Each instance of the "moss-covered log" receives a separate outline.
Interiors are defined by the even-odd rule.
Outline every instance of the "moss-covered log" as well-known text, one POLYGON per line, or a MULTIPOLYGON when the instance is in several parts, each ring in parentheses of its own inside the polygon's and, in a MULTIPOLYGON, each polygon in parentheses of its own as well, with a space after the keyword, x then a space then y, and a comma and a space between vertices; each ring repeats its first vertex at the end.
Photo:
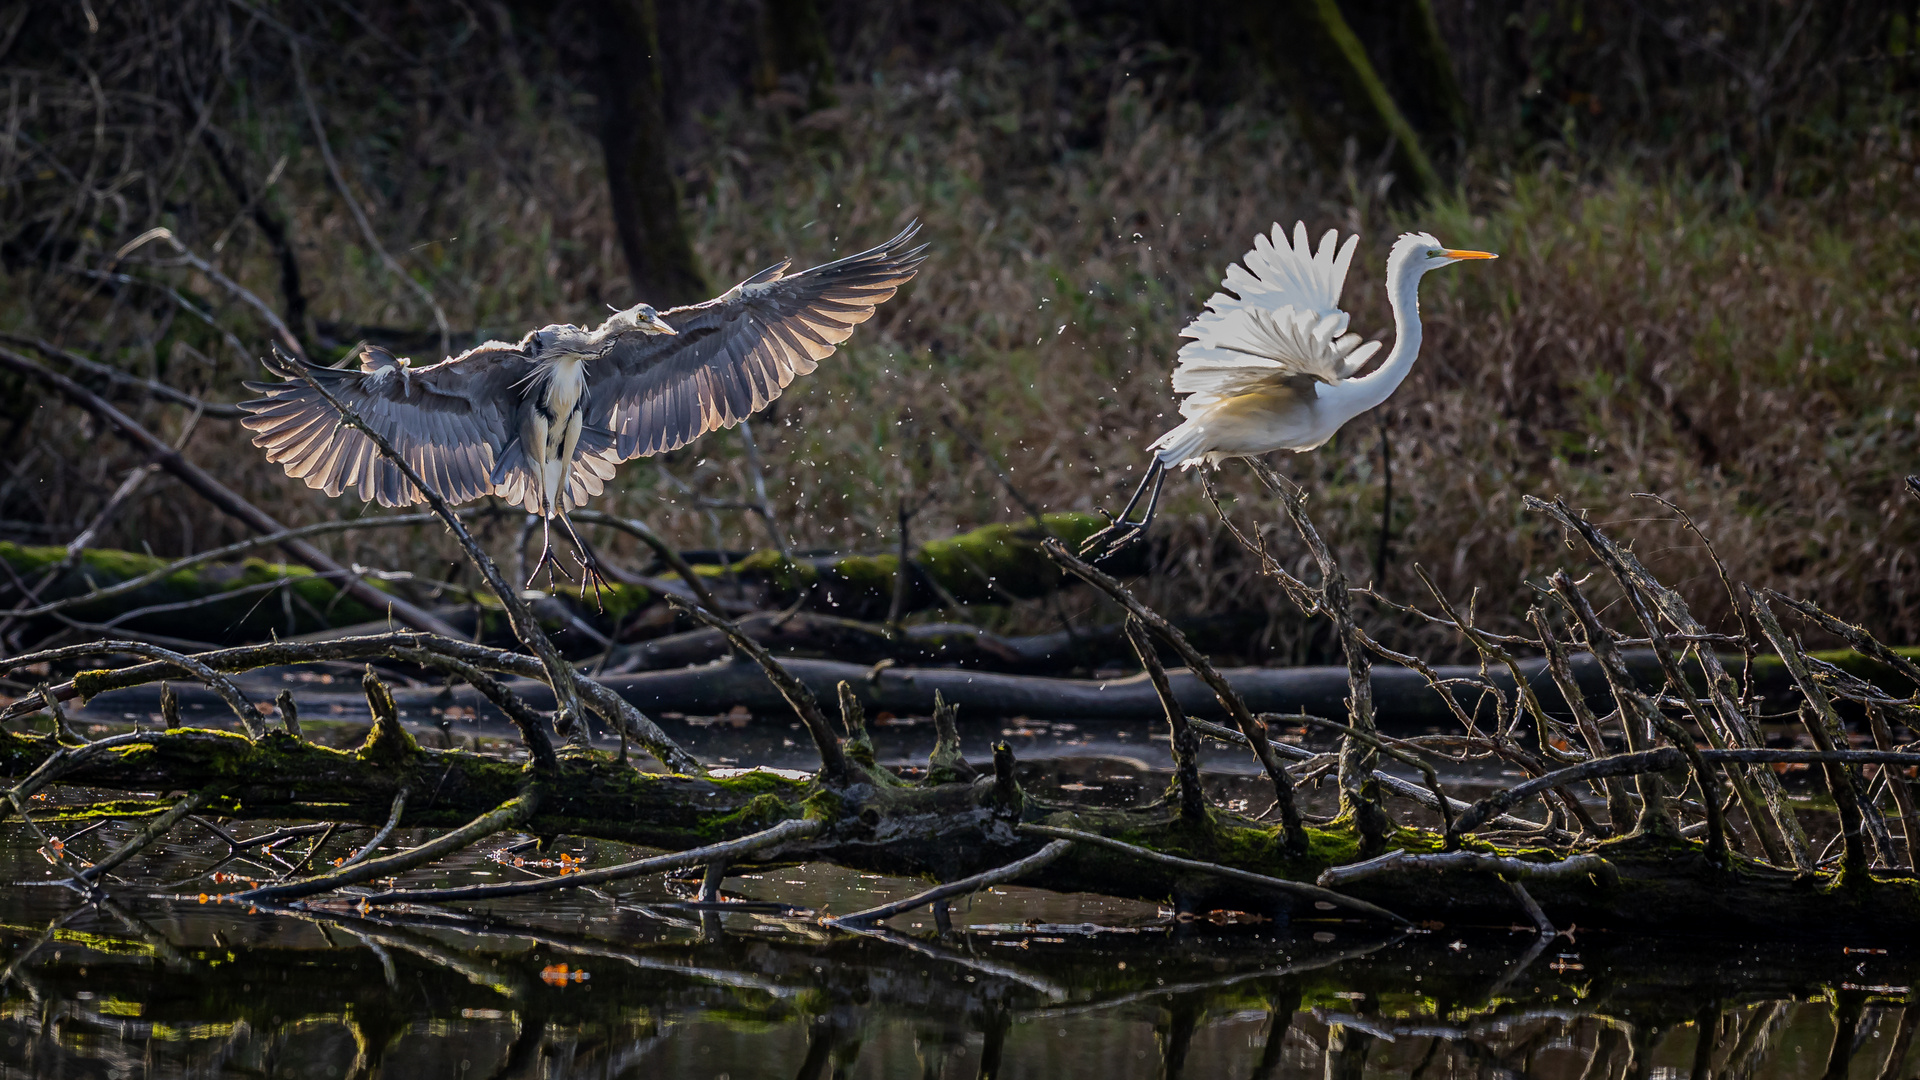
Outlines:
MULTIPOLYGON (((216 642, 298 636, 375 622, 385 625, 387 615, 341 593, 335 584, 306 567, 252 558, 241 561, 208 563, 175 570, 141 587, 65 608, 60 615, 90 624, 112 623, 129 631, 216 642)), ((1000 604, 1053 592, 1067 583, 1036 543, 1050 533, 1076 544, 1102 524, 1090 514, 1047 515, 1045 532, 1030 523, 990 525, 922 545, 911 558, 907 611, 941 607, 951 599, 966 604, 1000 604)), ((726 598, 761 608, 793 606, 860 620, 886 617, 896 588, 900 560, 896 554, 786 557, 767 549, 727 565, 702 564, 695 570, 726 598)), ((569 586, 535 610, 550 633, 585 626, 609 635, 635 612, 659 602, 678 585, 671 578, 648 585, 645 579, 584 596, 569 586)), ((39 604, 76 598, 161 571, 174 560, 114 549, 85 549, 73 564, 37 590, 39 604)), ((35 585, 68 557, 65 548, 0 542, 0 558, 20 579, 35 585)), ((464 634, 476 630, 476 609, 484 638, 510 640, 503 610, 484 593, 475 602, 439 613, 464 634)), ((605 643, 577 633, 562 641, 597 652, 605 643)), ((45 617, 48 631, 61 625, 45 617)))
MULTIPOLYGON (((600 753, 566 752, 525 831, 538 835, 571 834, 679 850, 742 836, 795 817, 819 818, 827 828, 799 851, 806 857, 870 872, 948 880, 1000 866, 1038 850, 1044 841, 1018 830, 1024 822, 1106 835, 1159 852, 1302 883, 1359 858, 1359 837, 1345 826, 1310 829, 1307 851, 1290 853, 1279 830, 1217 809, 1204 821, 1179 820, 1161 803, 1129 810, 1063 807, 983 777, 969 783, 908 784, 863 759, 856 743, 848 749, 860 775, 840 789, 761 769, 725 779, 640 774, 600 753)), ((529 777, 515 764, 463 752, 426 750, 403 739, 373 739, 353 752, 317 747, 278 733, 254 744, 236 735, 185 728, 101 752, 62 780, 105 792, 220 788, 212 811, 235 818, 316 819, 377 825, 387 819, 395 792, 410 790, 403 826, 445 826, 462 824, 516 796, 529 777)), ((1910 876, 1856 875, 1845 883, 1738 860, 1730 871, 1711 866, 1698 843, 1676 839, 1632 838, 1593 847, 1616 874, 1529 881, 1530 892, 1562 924, 1750 936, 1845 935, 1855 926, 1920 926, 1920 886, 1910 876)), ((1203 873, 1170 868, 1084 843, 1022 882, 1054 889, 1172 902, 1186 910, 1229 908, 1287 919, 1314 916, 1315 909, 1292 896, 1203 873)), ((1487 873, 1414 871, 1373 876, 1342 891, 1410 918, 1502 924, 1516 919, 1515 901, 1497 878, 1487 873)), ((18 778, 57 749, 51 738, 0 735, 0 768, 18 778)), ((1389 849, 1435 852, 1443 839, 1430 831, 1401 828, 1388 838, 1389 849)), ((45 817, 161 811, 120 801, 107 806, 47 807, 45 817)), ((1564 853, 1546 849, 1503 850, 1468 837, 1469 848, 1547 862, 1564 853)))
MULTIPOLYGON (((910 555, 908 611, 941 606, 950 598, 964 604, 999 604, 1046 595, 1065 586, 1069 579, 1044 555, 1039 542, 1052 535, 1076 546, 1106 524, 1092 514, 1058 513, 1043 516, 1044 529, 1032 521, 984 526, 959 535, 922 544, 910 555)), ((779 553, 763 549, 725 568, 700 566, 700 571, 717 579, 733 578, 754 588, 752 599, 764 607, 786 607, 798 602, 807 608, 859 619, 879 619, 887 616, 900 570, 898 554, 781 557, 779 553)))
MULTIPOLYGON (((385 617, 347 595, 308 567, 276 563, 256 558, 233 563, 220 563, 179 570, 141 588, 95 602, 74 605, 61 613, 82 622, 101 623, 117 619, 126 630, 202 640, 261 639, 276 633, 286 637, 385 617)), ((83 550, 74 564, 37 590, 41 603, 71 598, 153 573, 174 561, 134 552, 96 548, 83 550)), ((48 572, 59 567, 68 556, 64 547, 21 545, 0 540, 0 557, 22 580, 37 585, 48 572)))

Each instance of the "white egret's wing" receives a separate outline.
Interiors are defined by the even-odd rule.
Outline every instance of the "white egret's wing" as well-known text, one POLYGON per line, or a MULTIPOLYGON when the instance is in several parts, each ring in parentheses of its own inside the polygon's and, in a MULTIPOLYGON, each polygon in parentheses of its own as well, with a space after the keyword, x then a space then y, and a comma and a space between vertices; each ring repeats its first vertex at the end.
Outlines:
POLYGON ((1328 230, 1323 236, 1317 253, 1311 249, 1304 221, 1296 224, 1291 245, 1277 222, 1270 237, 1261 234, 1239 264, 1230 265, 1221 286, 1238 296, 1214 295, 1207 307, 1222 314, 1236 306, 1249 306, 1271 311, 1292 307, 1323 317, 1342 313, 1339 304, 1345 278, 1358 243, 1357 233, 1336 248, 1337 230, 1328 230))
POLYGON ((438 494, 455 504, 488 495, 496 456, 509 438, 520 395, 515 386, 531 369, 532 361, 521 346, 492 341, 439 364, 414 370, 388 360, 358 369, 327 368, 277 354, 262 363, 289 381, 276 383, 249 382, 244 385, 266 396, 240 405, 250 415, 242 421, 271 462, 282 465, 289 475, 333 497, 356 487, 361 498, 392 507, 425 502, 425 498, 360 430, 347 426, 323 397, 299 377, 302 368, 391 443, 438 494))
POLYGON ((1261 235, 1239 264, 1230 266, 1222 283, 1230 292, 1214 293, 1203 312, 1181 332, 1189 340, 1180 351, 1173 381, 1175 392, 1190 395, 1182 404, 1182 414, 1192 416, 1227 398, 1285 387, 1312 399, 1315 384, 1336 382, 1353 374, 1379 347, 1378 343, 1363 345, 1357 335, 1347 334, 1348 315, 1338 307, 1343 284, 1357 246, 1357 234, 1339 245, 1335 229, 1323 235, 1317 253, 1310 244, 1304 223, 1297 223, 1291 241, 1276 223, 1270 236, 1261 235))
POLYGON ((609 460, 618 461, 673 450, 712 430, 733 425, 773 401, 796 376, 809 373, 916 273, 927 247, 906 247, 919 226, 913 224, 877 248, 795 274, 785 275, 786 262, 758 273, 714 300, 661 313, 677 335, 647 334, 623 312, 595 331, 611 344, 607 352, 590 364, 587 427, 612 433, 609 460))
POLYGON ((1274 391, 1284 387, 1311 398, 1318 384, 1336 382, 1361 366, 1382 346, 1379 342, 1362 343, 1358 335, 1344 333, 1345 314, 1322 315, 1291 307, 1273 311, 1240 306, 1212 320, 1206 335, 1188 342, 1181 350, 1173 378, 1174 392, 1189 395, 1181 404, 1182 415, 1193 416, 1224 399, 1252 393, 1274 391))

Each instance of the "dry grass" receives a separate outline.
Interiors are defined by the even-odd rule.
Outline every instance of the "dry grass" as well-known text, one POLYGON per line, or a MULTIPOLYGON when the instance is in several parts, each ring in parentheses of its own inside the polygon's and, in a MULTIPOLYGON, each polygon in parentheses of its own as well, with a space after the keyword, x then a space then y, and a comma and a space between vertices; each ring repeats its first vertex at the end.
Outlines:
MULTIPOLYGON (((1486 620, 1509 625, 1529 600, 1521 581, 1570 559, 1558 536, 1519 509, 1521 495, 1561 496, 1635 538, 1654 572, 1684 585, 1710 625, 1728 612, 1700 545, 1632 491, 1658 491, 1691 512, 1738 577, 1816 598, 1904 642, 1920 638, 1912 585, 1916 514, 1897 491, 1915 453, 1916 207, 1908 137, 1881 139, 1845 187, 1820 198, 1730 208, 1685 180, 1504 175, 1497 161, 1476 164, 1466 195, 1406 216, 1389 211, 1363 173, 1320 175, 1295 155, 1283 121, 1249 108, 1206 117, 1139 80, 1116 78, 1091 149, 1067 149, 1052 110, 1033 106, 1023 63, 986 53, 840 90, 840 105, 791 125, 781 113, 740 106, 716 115, 686 177, 696 246, 717 288, 790 253, 804 266, 879 240, 917 216, 936 252, 920 279, 755 426, 780 520, 798 547, 875 550, 890 545, 898 495, 934 496, 913 527, 925 535, 1021 516, 990 471, 941 421, 946 412, 978 434, 1029 497, 1049 510, 1118 506, 1175 406, 1167 381, 1179 330, 1257 230, 1276 220, 1365 232, 1349 294, 1359 331, 1390 331, 1378 275, 1393 235, 1416 226, 1505 257, 1428 279, 1428 344, 1413 376, 1381 413, 1393 443, 1392 544, 1384 591, 1413 599, 1417 561, 1458 597, 1481 585, 1486 620)), ((432 289, 454 325, 514 336, 541 322, 597 320, 605 305, 633 303, 612 231, 597 149, 558 89, 528 84, 503 50, 504 89, 457 82, 435 91, 473 108, 399 109, 362 75, 378 56, 331 56, 313 69, 335 144, 386 245, 432 289)), ((221 118, 257 184, 284 153, 272 204, 289 214, 314 317, 325 325, 422 327, 429 316, 372 258, 327 178, 295 100, 261 83, 245 110, 221 118)), ((0 328, 29 332, 228 401, 242 396, 243 357, 150 290, 91 294, 66 271, 14 264, 0 283, 0 328)), ((1255 653, 1300 659, 1325 651, 1233 548, 1190 478, 1169 484, 1162 563, 1146 592, 1168 611, 1262 604, 1277 614, 1255 653)), ((50 523, 63 540, 137 462, 53 405, 17 416, 11 477, 0 477, 0 517, 50 523)), ((745 487, 738 435, 724 432, 659 462, 627 464, 606 508, 644 517, 688 547, 764 545, 752 515, 695 501, 737 503, 745 487)), ((1371 578, 1382 510, 1378 423, 1364 417, 1318 453, 1282 463, 1314 490, 1313 512, 1358 579, 1371 578)), ((188 207, 159 217, 263 297, 278 295, 272 253, 198 164, 184 170, 188 207)), ((190 452, 272 513, 297 523, 347 512, 260 463, 236 428, 205 423, 190 452)), ((165 552, 208 544, 231 528, 159 483, 105 540, 165 552)), ((421 570, 454 563, 451 549, 424 532, 342 542, 357 561, 421 570)), ((137 266, 203 302, 252 349, 265 347, 263 328, 209 283, 174 268, 137 266)), ((94 265, 149 221, 95 209, 94 233, 64 265, 94 265)), ((88 95, 38 79, 43 111, 65 93, 77 118, 88 95)), ((1040 607, 1005 617, 1009 625, 1042 625, 1053 616, 1040 607)), ((1223 488, 1251 496, 1245 469, 1227 467, 1223 488)), ((178 411, 150 405, 143 416, 178 432, 178 411)), ((1241 517, 1272 522, 1274 507, 1242 499, 1241 517)), ((75 124, 68 159, 85 158, 88 131, 75 124)), ((252 48, 278 49, 271 32, 255 28, 252 48)))

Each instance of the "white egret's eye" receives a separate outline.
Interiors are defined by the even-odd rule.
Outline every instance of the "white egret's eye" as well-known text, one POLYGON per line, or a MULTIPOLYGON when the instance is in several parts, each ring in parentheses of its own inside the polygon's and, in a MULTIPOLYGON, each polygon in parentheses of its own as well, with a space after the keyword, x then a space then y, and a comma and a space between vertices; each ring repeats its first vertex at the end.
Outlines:
POLYGON ((1431 258, 1438 258, 1445 257, 1446 253, 1444 249, 1430 249, 1427 255, 1431 258))

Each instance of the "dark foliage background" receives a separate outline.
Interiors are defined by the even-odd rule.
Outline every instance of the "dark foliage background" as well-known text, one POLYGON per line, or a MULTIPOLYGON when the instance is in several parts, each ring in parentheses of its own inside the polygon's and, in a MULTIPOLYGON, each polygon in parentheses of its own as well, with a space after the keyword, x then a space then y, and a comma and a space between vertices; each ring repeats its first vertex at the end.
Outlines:
MULTIPOLYGON (((1699 541, 1633 492, 1658 491, 1688 510, 1738 576, 1813 597, 1903 642, 1920 637, 1911 551, 1919 532, 1898 485, 1914 469, 1920 310, 1914 110, 1920 16, 1911 1, 1342 0, 1338 27, 1310 0, 1235 8, 1151 0, 957 4, 852 0, 313 3, 129 2, 0 7, 0 345, 64 368, 77 356, 220 403, 237 401, 272 333, 261 313, 162 241, 128 245, 158 227, 276 312, 314 355, 336 360, 367 339, 431 359, 552 321, 595 322, 608 305, 695 299, 791 253, 804 265, 868 245, 918 216, 937 252, 920 280, 754 425, 779 525, 799 548, 881 551, 893 545, 899 497, 931 498, 913 524, 921 537, 1020 516, 989 464, 942 417, 974 433, 1027 497, 1050 510, 1116 505, 1174 404, 1167 378, 1179 330, 1256 232, 1276 220, 1365 232, 1349 294, 1357 330, 1387 331, 1378 267, 1395 233, 1415 226, 1504 256, 1428 283, 1429 342, 1414 376, 1387 406, 1286 468, 1311 486, 1320 524, 1358 576, 1412 599, 1418 561, 1455 597, 1485 586, 1484 620, 1511 625, 1530 599, 1520 582, 1558 560, 1560 536, 1518 508, 1522 494, 1561 495, 1640 539, 1642 556, 1711 622, 1730 613, 1699 541)), ((32 382, 0 374, 0 538, 60 545, 89 525, 144 460, 32 382)), ((1171 484, 1147 593, 1170 611, 1272 611, 1249 655, 1302 660, 1328 651, 1258 579, 1189 481, 1171 484)), ((765 523, 739 507, 749 483, 741 438, 724 432, 659 461, 629 464, 606 502, 692 548, 766 545, 765 523)), ((360 511, 309 492, 260 460, 232 421, 77 372, 261 507, 292 524, 360 511)), ((242 535, 162 474, 143 480, 102 525, 96 544, 181 554, 242 535)), ((367 565, 460 573, 450 545, 424 529, 332 539, 337 555, 367 565)), ((1049 628, 1055 608, 1016 602, 976 613, 1006 628, 1049 628)), ((1300 561, 1265 500, 1242 499, 1235 512, 1300 561)), ((1379 610, 1369 616, 1393 640, 1453 647, 1379 610)), ((1228 467, 1224 487, 1251 496, 1244 470, 1228 467)))

